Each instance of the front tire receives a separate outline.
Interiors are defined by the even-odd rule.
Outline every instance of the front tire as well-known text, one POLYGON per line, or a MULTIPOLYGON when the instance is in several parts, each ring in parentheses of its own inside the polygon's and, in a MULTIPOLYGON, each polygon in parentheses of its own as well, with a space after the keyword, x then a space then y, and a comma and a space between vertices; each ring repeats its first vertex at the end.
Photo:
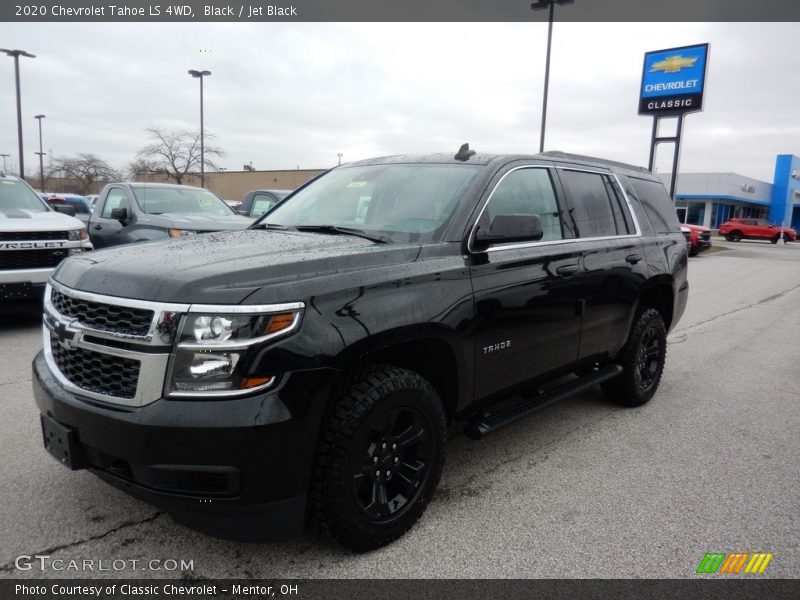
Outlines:
POLYGON ((658 387, 663 371, 666 355, 666 328, 662 316, 657 310, 648 307, 637 314, 625 345, 619 354, 617 361, 623 368, 623 374, 601 385, 604 395, 610 400, 629 407, 636 407, 644 404, 652 398, 658 387))
POLYGON ((354 372, 341 388, 324 424, 316 453, 311 493, 316 517, 322 528, 338 543, 354 552, 363 552, 379 548, 402 536, 418 521, 431 499, 440 478, 443 466, 446 431, 445 415, 439 397, 431 384, 417 373, 396 367, 376 365, 354 372))
POLYGON ((740 242, 743 238, 743 234, 739 231, 733 231, 730 235, 730 240, 734 242, 740 242))

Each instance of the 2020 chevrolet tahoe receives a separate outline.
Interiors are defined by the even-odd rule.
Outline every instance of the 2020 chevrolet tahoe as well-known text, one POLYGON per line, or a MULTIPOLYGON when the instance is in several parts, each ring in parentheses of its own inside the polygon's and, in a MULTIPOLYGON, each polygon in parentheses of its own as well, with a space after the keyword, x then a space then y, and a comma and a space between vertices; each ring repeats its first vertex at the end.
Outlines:
POLYGON ((628 406, 642 405, 655 394, 664 366, 667 333, 682 315, 687 299, 687 249, 671 202, 660 181, 644 169, 572 155, 477 155, 465 145, 456 155, 399 156, 363 161, 332 169, 265 214, 249 229, 105 250, 65 261, 53 275, 45 298, 44 347, 33 362, 33 385, 48 451, 71 469, 87 468, 110 483, 164 509, 178 521, 216 535, 245 540, 286 538, 314 522, 347 548, 362 552, 389 543, 413 527, 433 495, 442 470, 447 424, 463 421, 468 436, 479 438, 564 397, 598 384, 609 398, 628 406))

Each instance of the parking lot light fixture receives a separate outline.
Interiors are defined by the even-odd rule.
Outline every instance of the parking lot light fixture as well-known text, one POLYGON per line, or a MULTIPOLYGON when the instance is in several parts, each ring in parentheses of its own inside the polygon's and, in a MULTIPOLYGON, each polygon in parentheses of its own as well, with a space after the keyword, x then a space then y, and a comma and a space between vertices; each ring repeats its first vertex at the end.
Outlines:
POLYGON ((18 136, 19 166, 19 177, 24 180, 24 167, 23 144, 22 129, 21 106, 20 81, 19 68, 19 57, 22 56, 32 58, 36 58, 34 55, 23 50, 15 49, 12 50, 8 49, 0 48, 0 52, 4 52, 9 56, 14 58, 15 64, 16 101, 17 114, 18 136))
POLYGON ((204 77, 210 76, 211 72, 207 70, 200 71, 192 69, 188 71, 191 76, 200 80, 200 131, 201 153, 201 187, 204 187, 204 126, 203 87, 203 81, 204 77))
POLYGON ((535 11, 549 8, 548 30, 545 76, 543 94, 542 117, 540 135, 540 140, 539 153, 544 152, 544 147, 549 81, 551 46, 555 4, 563 5, 573 3, 575 0, 539 0, 531 4, 531 9, 535 11))
POLYGON ((40 170, 40 186, 41 192, 45 191, 44 177, 43 164, 43 157, 46 153, 43 153, 42 136, 42 119, 47 116, 43 114, 37 114, 34 118, 38 120, 39 136, 39 152, 35 153, 39 156, 40 170))

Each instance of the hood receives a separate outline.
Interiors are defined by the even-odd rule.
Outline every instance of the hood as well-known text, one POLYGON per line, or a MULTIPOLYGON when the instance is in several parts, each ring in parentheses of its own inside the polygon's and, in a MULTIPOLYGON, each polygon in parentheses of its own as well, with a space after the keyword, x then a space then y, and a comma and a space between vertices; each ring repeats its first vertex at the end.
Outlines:
POLYGON ((246 229, 253 223, 254 219, 239 215, 232 214, 228 216, 173 213, 163 213, 157 216, 171 221, 172 228, 202 231, 225 231, 246 229))
POLYGON ((240 231, 211 233, 149 243, 129 244, 72 257, 62 262, 52 276, 67 287, 108 295, 168 302, 238 304, 253 292, 267 286, 413 261, 419 253, 419 245, 381 244, 353 236, 305 232, 256 229, 240 231))
POLYGON ((0 231, 5 232, 57 231, 62 230, 84 229, 86 225, 76 218, 65 214, 53 211, 39 212, 16 209, 10 210, 0 210, 0 231))
POLYGON ((689 224, 683 224, 683 228, 684 227, 692 231, 703 232, 710 232, 711 230, 712 229, 706 227, 697 225, 689 224))

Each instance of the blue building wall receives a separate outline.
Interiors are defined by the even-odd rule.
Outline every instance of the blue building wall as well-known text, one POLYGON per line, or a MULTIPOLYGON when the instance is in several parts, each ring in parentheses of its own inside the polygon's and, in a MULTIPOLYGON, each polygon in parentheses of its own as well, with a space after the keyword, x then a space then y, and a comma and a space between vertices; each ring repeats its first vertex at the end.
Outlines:
POLYGON ((769 220, 775 224, 796 225, 792 222, 800 219, 800 210, 794 210, 794 203, 795 191, 800 190, 800 158, 792 155, 778 155, 776 161, 772 195, 769 216, 769 220))

